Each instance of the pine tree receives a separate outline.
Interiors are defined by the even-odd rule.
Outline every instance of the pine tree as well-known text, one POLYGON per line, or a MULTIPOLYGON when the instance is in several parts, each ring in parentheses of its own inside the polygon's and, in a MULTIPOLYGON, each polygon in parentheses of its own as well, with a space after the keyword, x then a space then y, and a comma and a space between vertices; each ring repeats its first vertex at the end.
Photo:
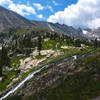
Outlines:
POLYGON ((8 66, 10 61, 10 60, 8 56, 7 49, 3 46, 1 51, 0 58, 0 76, 2 76, 2 70, 4 66, 8 66))
POLYGON ((80 39, 76 39, 78 40, 75 40, 75 46, 77 47, 81 47, 81 43, 80 39))
POLYGON ((98 46, 98 44, 97 37, 94 42, 94 47, 97 48, 98 46))
POLYGON ((64 42, 65 37, 63 33, 62 36, 62 41, 64 42))
MULTIPOLYGON (((0 76, 2 76, 2 64, 1 64, 1 57, 0 57, 0 76)), ((0 55, 1 56, 1 55, 0 55)))
POLYGON ((32 48, 32 42, 30 37, 26 37, 25 39, 24 37, 23 43, 25 44, 23 44, 25 48, 32 48))
POLYGON ((42 39, 40 35, 38 38, 38 49, 39 55, 41 55, 40 51, 42 50, 42 39))

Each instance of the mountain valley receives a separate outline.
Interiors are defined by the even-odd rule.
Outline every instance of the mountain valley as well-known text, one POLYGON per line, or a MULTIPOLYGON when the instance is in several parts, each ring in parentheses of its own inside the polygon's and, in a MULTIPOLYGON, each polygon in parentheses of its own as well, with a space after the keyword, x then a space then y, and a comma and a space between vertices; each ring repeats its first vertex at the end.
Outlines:
POLYGON ((0 100, 96 100, 100 95, 100 28, 94 29, 83 29, 79 28, 77 29, 71 26, 68 26, 63 24, 46 22, 47 21, 36 21, 27 19, 14 12, 0 6, 0 100))

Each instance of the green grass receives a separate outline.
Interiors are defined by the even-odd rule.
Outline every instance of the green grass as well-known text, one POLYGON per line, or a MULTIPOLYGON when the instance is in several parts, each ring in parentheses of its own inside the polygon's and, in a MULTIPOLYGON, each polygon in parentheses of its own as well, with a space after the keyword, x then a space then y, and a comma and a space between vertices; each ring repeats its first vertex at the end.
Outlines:
MULTIPOLYGON (((45 98, 45 100, 89 100, 92 98, 94 98, 100 95, 100 79, 96 79, 95 81, 94 76, 96 73, 97 72, 93 69, 87 69, 85 72, 84 70, 75 74, 71 76, 69 76, 64 80, 60 79, 59 81, 58 79, 57 86, 54 88, 52 88, 52 87, 41 90, 30 96, 25 99, 26 100, 38 100, 40 96, 41 100, 44 100, 43 98, 45 98)), ((96 64, 95 68, 98 69, 100 64, 100 54, 96 53, 92 55, 87 57, 83 60, 79 66, 80 67, 88 65, 89 67, 93 67, 94 64, 96 64)), ((20 97, 20 100, 22 99, 21 97, 23 96, 17 96, 20 97)), ((9 99, 7 100, 14 100, 11 98, 9 99)), ((98 70, 99 71, 100 73, 100 70, 98 70)))
POLYGON ((20 65, 20 60, 21 58, 16 57, 12 57, 11 60, 11 64, 10 64, 12 68, 17 69, 18 69, 18 68, 20 65))
POLYGON ((95 97, 99 94, 95 94, 99 91, 100 94, 100 80, 94 80, 90 77, 94 74, 91 72, 80 72, 82 73, 78 73, 72 76, 70 76, 65 80, 60 82, 62 83, 60 84, 55 88, 47 88, 38 92, 32 96, 28 97, 29 98, 25 100, 38 100, 38 97, 46 98, 46 100, 91 100, 89 99, 95 97))
MULTIPOLYGON (((61 83, 55 88, 48 88, 41 90, 34 94, 26 98, 25 100, 38 100, 39 96, 41 99, 42 100, 44 100, 43 98, 45 98, 45 100, 85 100, 90 100, 90 98, 93 98, 99 95, 100 93, 100 80, 95 80, 92 78, 94 73, 95 72, 89 71, 88 72, 84 72, 76 73, 76 74, 72 76, 68 76, 67 79, 63 80, 57 80, 60 81, 56 83, 61 83)), ((22 100, 22 97, 20 96, 16 96, 18 99, 15 100, 22 100)), ((7 99, 8 100, 13 100, 14 97, 9 97, 11 98, 7 99)))
POLYGON ((1 83, 0 81, 0 91, 2 91, 6 89, 8 87, 6 86, 10 84, 9 83, 13 80, 11 79, 18 76, 19 75, 15 72, 3 72, 4 79, 1 83))
POLYGON ((82 66, 89 68, 95 69, 96 67, 99 71, 100 69, 100 53, 95 53, 87 57, 84 58, 86 59, 83 59, 80 63, 76 65, 76 68, 82 66))
POLYGON ((12 78, 18 77, 18 74, 15 70, 14 72, 15 69, 19 69, 18 68, 20 64, 20 60, 19 62, 20 58, 14 57, 12 58, 11 59, 10 65, 14 70, 10 71, 11 72, 3 72, 4 79, 1 83, 0 81, 0 91, 2 91, 6 89, 7 88, 7 84, 8 86, 9 84, 12 80, 12 78))
MULTIPOLYGON (((93 50, 91 47, 86 47, 86 49, 82 51, 80 50, 78 49, 80 48, 65 49, 61 49, 61 46, 67 46, 66 42, 62 42, 58 40, 59 41, 51 40, 47 40, 49 41, 44 41, 42 42, 43 48, 44 49, 56 49, 56 44, 59 43, 59 45, 57 49, 62 50, 60 51, 64 52, 64 54, 56 57, 52 57, 43 62, 39 64, 40 65, 32 69, 29 69, 31 70, 21 75, 22 77, 22 79, 26 77, 27 75, 35 70, 40 67, 44 65, 54 63, 62 59, 69 57, 73 55, 79 54, 82 55, 93 50)), ((18 77, 18 73, 14 72, 5 72, 4 75, 7 76, 4 81, 0 83, 0 91, 4 90, 5 88, 6 90, 7 85, 11 82, 10 77, 11 79, 14 75, 14 77, 18 77)), ((19 67, 20 63, 20 59, 23 59, 23 61, 26 57, 21 58, 13 57, 11 59, 11 67, 15 70, 17 70, 19 67)), ((36 56, 35 59, 41 59, 45 57, 47 55, 39 55, 41 56, 36 56)))
POLYGON ((56 49, 61 49, 61 46, 67 46, 67 43, 65 42, 63 42, 59 40, 50 40, 46 41, 42 41, 42 43, 43 49, 47 49, 45 50, 51 49, 55 50, 56 49), (57 44, 57 48, 56 46, 57 44))
POLYGON ((50 40, 49 40, 47 41, 43 41, 42 43, 43 49, 49 50, 47 49, 56 49, 56 43, 58 42, 50 40))
POLYGON ((34 58, 36 59, 41 59, 47 56, 45 55, 39 55, 34 58))
MULTIPOLYGON (((57 83, 61 82, 57 86, 56 88, 47 88, 39 91, 33 95, 29 96, 26 100, 38 100, 39 97, 44 98, 47 100, 91 100, 89 99, 94 98, 100 95, 100 80, 99 78, 95 80, 94 77, 95 79, 94 75, 97 74, 97 73, 94 69, 94 68, 90 70, 90 69, 85 70, 85 73, 84 70, 75 74, 71 76, 69 76, 64 80, 58 80, 59 82, 57 82, 57 83)), ((99 75, 100 73, 100 69, 98 71, 98 67, 99 69, 100 67, 100 54, 96 53, 92 55, 87 57, 83 60, 81 65, 78 67, 86 66, 88 65, 90 67, 94 67, 94 63, 95 64, 95 69, 97 69, 99 75)))
MULTIPOLYGON (((24 78, 28 75, 28 74, 32 72, 38 68, 44 65, 54 63, 62 59, 69 57, 73 55, 80 54, 84 54, 92 50, 91 48, 88 48, 83 51, 81 51, 77 48, 72 48, 74 49, 62 49, 60 50, 64 52, 64 55, 62 55, 55 57, 52 58, 52 57, 45 61, 39 64, 41 66, 38 66, 32 69, 29 69, 31 70, 21 75, 23 79, 24 78)), ((0 87, 0 91, 4 90, 9 83, 11 82, 10 78, 14 76, 17 77, 18 77, 18 74, 15 72, 16 73, 12 72, 13 73, 7 72, 5 72, 5 75, 10 77, 6 78, 4 82, 0 83, 1 84, 0 87), (11 75, 8 74, 10 73, 11 75)), ((19 69, 18 68, 20 64, 20 59, 25 59, 25 56, 24 58, 20 58, 15 57, 11 58, 11 67, 15 69, 19 69)), ((41 54, 40 56, 36 56, 36 59, 40 59, 45 57, 45 55, 42 56, 41 54)))
POLYGON ((100 54, 96 53, 93 55, 89 56, 85 59, 84 59, 83 63, 84 61, 83 65, 87 65, 88 63, 88 66, 93 66, 98 67, 100 63, 100 54), (97 66, 97 64, 98 64, 98 65, 97 66))
MULTIPOLYGON (((0 81, 0 91, 1 91, 5 90, 12 80, 13 79, 19 76, 20 75, 16 72, 18 71, 14 71, 17 70, 19 68, 20 64, 20 60, 21 58, 16 57, 12 57, 11 59, 10 66, 14 69, 12 71, 8 72, 3 72, 4 79, 1 83, 0 81)), ((24 59, 24 58, 23 57, 23 59, 24 59)))

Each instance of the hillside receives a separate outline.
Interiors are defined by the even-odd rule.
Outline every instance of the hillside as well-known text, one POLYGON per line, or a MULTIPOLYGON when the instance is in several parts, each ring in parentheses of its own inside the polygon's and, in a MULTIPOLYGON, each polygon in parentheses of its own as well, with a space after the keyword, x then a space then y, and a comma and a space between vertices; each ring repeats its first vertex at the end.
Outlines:
MULTIPOLYGON (((8 43, 3 43, 7 45, 4 48, 3 52, 1 47, 0 62, 5 62, 4 65, 6 62, 6 65, 2 66, 0 81, 0 97, 2 97, 7 93, 8 96, 5 95, 7 97, 11 94, 13 94, 17 92, 17 90, 21 88, 21 86, 24 86, 24 82, 26 84, 29 79, 34 78, 34 77, 36 73, 39 74, 38 72, 42 72, 41 71, 42 68, 47 68, 47 67, 49 64, 51 71, 54 65, 52 64, 60 64, 54 67, 54 72, 50 71, 50 80, 52 83, 52 79, 55 75, 54 81, 59 79, 65 77, 68 70, 67 71, 67 66, 69 70, 73 70, 74 66, 73 65, 76 61, 73 60, 77 58, 76 57, 75 55, 82 55, 93 50, 94 50, 90 43, 89 42, 78 39, 70 38, 72 37, 63 34, 59 34, 55 32, 37 28, 29 28, 31 29, 25 28, 26 29, 20 28, 13 28, 7 33, 9 33, 8 40, 10 35, 10 37, 11 41, 7 44, 8 43), (55 67, 57 67, 57 70, 55 70, 55 67), (57 75, 57 73, 59 69, 59 73, 57 75), (70 56, 72 58, 69 60, 70 56), (68 62, 65 61, 68 59, 68 62), (4 58, 1 57, 4 56, 4 58), (65 71, 65 72, 62 71, 66 70, 65 71), (5 55, 6 53, 6 57, 5 55)), ((47 77, 43 82, 43 83, 48 81, 45 80, 48 80, 48 77, 47 77)), ((48 76, 49 69, 46 69, 47 75, 48 76)), ((34 86, 30 86, 31 89, 34 86)), ((29 84, 33 84, 33 82, 29 84)), ((26 91, 26 87, 25 85, 25 89, 26 91)), ((42 82, 42 80, 40 80, 41 82, 42 82)), ((46 84, 48 85, 50 83, 46 84)), ((37 82, 36 83, 38 86, 37 82)))
MULTIPOLYGON (((60 61, 56 64, 50 66, 47 71, 45 70, 44 70, 40 73, 35 75, 35 78, 33 78, 29 81, 19 90, 13 95, 6 100, 10 100, 45 100, 63 100, 67 99, 72 100, 96 100, 92 98, 95 98, 100 95, 100 74, 99 70, 100 68, 99 63, 100 65, 100 52, 98 52, 96 53, 88 54, 83 57, 80 56, 77 60, 73 62, 72 58, 71 60, 70 58, 69 61, 63 60, 61 63, 60 61), (77 62, 80 60, 80 63, 77 62)), ((98 98, 97 100, 99 100, 98 98)))
MULTIPOLYGON (((89 54, 88 54, 83 57, 80 56, 76 61, 74 61, 71 59, 68 61, 65 60, 56 64, 50 66, 50 67, 47 71, 45 70, 40 73, 34 76, 36 77, 34 78, 29 81, 18 91, 13 95, 12 95, 11 99, 10 96, 7 100, 44 100, 63 100, 67 99, 72 100, 96 100, 92 98, 95 98, 100 95, 99 92, 100 94, 100 70, 99 72, 100 66, 99 67, 100 61, 100 52, 95 53, 89 54), (80 63, 78 63, 79 61, 80 59, 80 63)), ((97 100, 99 100, 98 98, 97 100)))
POLYGON ((19 27, 30 26, 34 26, 34 24, 33 24, 27 19, 21 16, 14 12, 0 6, 0 31, 1 31, 6 28, 11 27, 19 27))
POLYGON ((31 21, 27 19, 22 16, 21 16, 18 14, 14 12, 2 7, 1 5, 0 8, 0 14, 1 12, 0 17, 0 32, 5 31, 5 28, 7 32, 7 29, 14 27, 23 27, 25 30, 25 27, 36 27, 49 30, 49 31, 53 31, 61 34, 67 34, 69 36, 76 38, 78 38, 86 40, 92 40, 96 38, 100 39, 100 33, 99 35, 100 31, 99 33, 100 29, 98 28, 99 29, 90 30, 92 29, 87 30, 89 29, 82 29, 80 28, 76 29, 71 26, 69 26, 62 24, 56 23, 52 23, 41 21, 31 21))
POLYGON ((70 26, 64 25, 63 25, 56 23, 55 24, 53 23, 37 21, 31 21, 25 18, 14 12, 0 6, 0 13, 3 13, 1 14, 0 15, 0 31, 4 31, 2 30, 13 27, 22 27, 31 26, 35 27, 33 26, 37 27, 50 30, 50 31, 54 31, 58 33, 65 34, 66 34, 73 37, 78 38, 84 39, 84 36, 81 34, 83 34, 81 29, 76 29, 70 26))
POLYGON ((54 31, 58 33, 59 33, 63 34, 61 33, 66 34, 72 37, 84 39, 86 37, 84 37, 81 29, 80 28, 78 29, 73 28, 72 26, 68 26, 63 24, 62 25, 58 23, 52 23, 40 21, 30 21, 38 27, 50 30, 50 31, 54 31))
POLYGON ((98 100, 100 100, 99 96, 100 96, 100 40, 100 28, 96 29, 83 29, 83 30, 80 28, 76 29, 71 26, 64 25, 64 24, 44 22, 42 21, 31 21, 23 17, 12 11, 6 9, 0 6, 0 100, 96 100, 95 98, 99 98, 98 100))
POLYGON ((100 31, 100 28, 96 29, 82 29, 80 28, 76 29, 71 26, 63 25, 65 24, 53 23, 41 21, 34 21, 34 20, 32 21, 27 19, 22 16, 21 16, 18 14, 5 8, 1 6, 0 7, 0 14, 1 12, 0 17, 0 32, 5 31, 5 28, 7 32, 7 29, 14 27, 23 27, 25 30, 25 27, 36 27, 49 30, 49 31, 53 31, 61 34, 67 34, 69 36, 76 38, 78 38, 86 40, 95 40, 93 39, 98 38, 99 41, 100 39, 100 33, 99 35, 100 31))

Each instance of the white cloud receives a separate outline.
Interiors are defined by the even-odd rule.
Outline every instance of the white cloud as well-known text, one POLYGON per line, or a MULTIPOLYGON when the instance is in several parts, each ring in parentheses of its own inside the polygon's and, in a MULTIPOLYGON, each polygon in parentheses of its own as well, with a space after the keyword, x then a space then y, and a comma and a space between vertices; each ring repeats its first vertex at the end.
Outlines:
POLYGON ((37 3, 33 3, 34 6, 39 10, 43 10, 44 8, 41 4, 37 3))
POLYGON ((8 4, 8 5, 12 3, 12 1, 10 0, 0 0, 0 5, 3 5, 8 4))
POLYGON ((36 16, 39 17, 37 18, 43 19, 43 15, 41 14, 36 16))
POLYGON ((78 0, 77 4, 73 4, 64 9, 64 11, 59 11, 55 13, 56 14, 50 16, 48 19, 49 22, 58 22, 62 24, 65 24, 70 26, 79 27, 84 27, 95 28, 100 27, 100 0, 78 0))
POLYGON ((7 4, 9 9, 13 11, 18 13, 19 14, 25 16, 23 15, 28 15, 32 14, 36 15, 35 9, 32 7, 28 5, 20 4, 16 4, 11 0, 0 0, 0 5, 3 5, 7 4))
POLYGON ((48 5, 47 7, 52 13, 53 11, 53 10, 52 6, 48 5))
POLYGON ((52 1, 55 6, 60 5, 55 1, 54 0, 52 1))
POLYGON ((30 6, 27 6, 23 4, 15 4, 13 3, 9 5, 8 8, 13 11, 18 13, 19 14, 24 16, 25 15, 36 14, 35 10, 33 10, 35 9, 30 6))
MULTIPOLYGON (((28 1, 26 5, 24 4, 19 4, 21 3, 16 4, 11 0, 0 0, 0 5, 6 5, 7 4, 9 9, 23 16, 27 15, 27 16, 31 14, 35 15, 36 17, 41 19, 44 18, 42 14, 40 14, 38 15, 35 10, 32 6, 31 7, 28 1)), ((44 9, 42 5, 39 4, 35 4, 35 6, 38 5, 36 6, 40 8, 37 9, 41 10, 44 9)))

